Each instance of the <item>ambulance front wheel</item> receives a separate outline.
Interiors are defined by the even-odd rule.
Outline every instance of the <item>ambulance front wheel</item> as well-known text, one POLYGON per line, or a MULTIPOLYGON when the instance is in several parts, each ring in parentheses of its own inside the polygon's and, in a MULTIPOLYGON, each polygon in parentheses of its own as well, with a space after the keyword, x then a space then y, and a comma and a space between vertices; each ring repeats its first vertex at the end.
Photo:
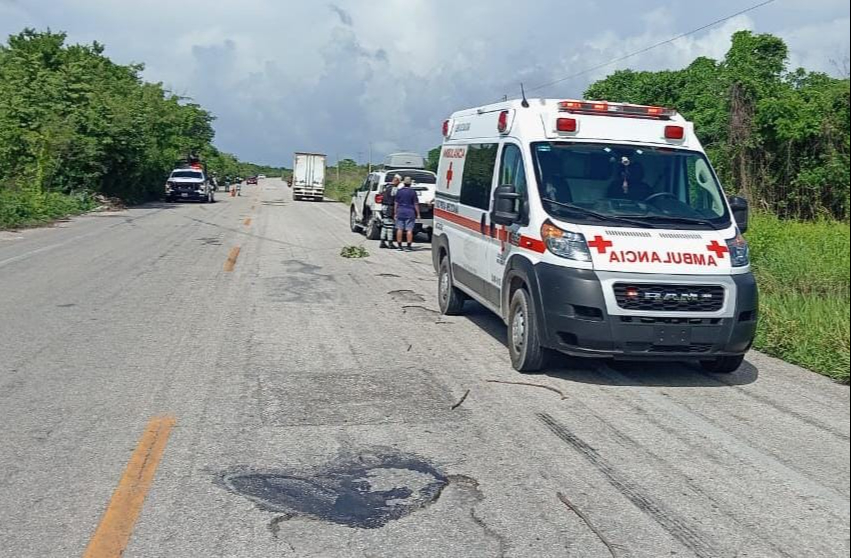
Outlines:
POLYGON ((538 371, 543 365, 545 357, 545 351, 541 344, 540 333, 536 313, 530 296, 524 288, 518 288, 512 296, 509 309, 508 331, 510 356, 513 367, 520 372, 531 372, 538 371))
POLYGON ((439 267, 439 281, 438 285, 439 291, 439 305, 441 313, 447 315, 457 315, 462 313, 465 299, 464 294, 458 289, 454 287, 452 281, 449 257, 444 255, 439 267))
POLYGON ((705 371, 715 373, 731 373, 736 371, 741 365, 744 359, 744 355, 736 355, 734 356, 724 356, 709 360, 704 360, 700 361, 700 365, 705 371))

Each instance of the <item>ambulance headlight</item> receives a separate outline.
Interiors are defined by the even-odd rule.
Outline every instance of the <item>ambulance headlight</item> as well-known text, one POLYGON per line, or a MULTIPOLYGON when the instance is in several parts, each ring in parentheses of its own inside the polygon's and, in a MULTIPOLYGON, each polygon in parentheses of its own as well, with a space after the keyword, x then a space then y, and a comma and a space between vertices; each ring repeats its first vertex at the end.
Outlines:
POLYGON ((739 232, 735 237, 727 240, 726 242, 731 262, 732 267, 743 267, 749 265, 749 250, 748 243, 739 232))
POLYGON ((590 251, 582 234, 563 230, 546 221, 542 226, 541 231, 542 239, 550 252, 558 256, 577 261, 590 262, 591 258, 590 251))

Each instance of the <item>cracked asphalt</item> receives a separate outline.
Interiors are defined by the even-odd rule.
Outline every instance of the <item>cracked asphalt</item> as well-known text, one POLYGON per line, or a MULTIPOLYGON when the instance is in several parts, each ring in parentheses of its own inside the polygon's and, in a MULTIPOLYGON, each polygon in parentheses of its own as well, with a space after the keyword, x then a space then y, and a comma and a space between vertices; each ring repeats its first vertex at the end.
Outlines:
POLYGON ((0 233, 0 557, 83 557, 151 417, 169 415, 175 422, 122 555, 128 557, 626 557, 823 557, 849 555, 849 388, 757 352, 733 375, 712 375, 686 364, 619 365, 564 359, 538 376, 513 372, 508 360, 503 323, 471 302, 464 317, 439 317, 428 244, 409 254, 380 251, 368 241, 369 258, 344 259, 340 247, 365 241, 349 231, 345 204, 293 202, 283 182, 269 179, 215 204, 153 204, 120 212, 84 216, 43 229, 0 233))

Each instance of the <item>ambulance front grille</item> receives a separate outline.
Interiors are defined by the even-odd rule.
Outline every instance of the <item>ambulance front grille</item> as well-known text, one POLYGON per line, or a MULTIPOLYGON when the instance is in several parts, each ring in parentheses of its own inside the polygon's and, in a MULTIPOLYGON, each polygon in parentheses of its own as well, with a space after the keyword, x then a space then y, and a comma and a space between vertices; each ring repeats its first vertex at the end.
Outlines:
POLYGON ((725 291, 723 287, 716 285, 697 285, 641 284, 617 283, 613 286, 615 298, 619 307, 627 310, 644 311, 699 312, 714 312, 719 310, 723 307, 725 291))
POLYGON ((662 232, 657 234, 660 238, 677 239, 682 239, 699 240, 703 238, 702 235, 693 233, 668 233, 662 232))
POLYGON ((643 238, 649 238, 652 236, 650 233, 642 231, 629 231, 613 229, 611 230, 606 230, 605 233, 610 236, 632 237, 643 238))

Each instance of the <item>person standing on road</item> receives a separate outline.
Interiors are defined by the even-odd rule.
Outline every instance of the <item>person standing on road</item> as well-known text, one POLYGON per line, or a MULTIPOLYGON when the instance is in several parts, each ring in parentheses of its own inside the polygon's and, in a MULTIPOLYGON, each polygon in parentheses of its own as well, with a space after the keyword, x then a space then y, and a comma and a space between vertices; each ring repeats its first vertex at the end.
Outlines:
POLYGON ((403 186, 397 192, 395 199, 395 213, 397 233, 397 241, 399 250, 412 250, 413 232, 415 226, 416 220, 420 218, 419 206, 417 193, 411 186, 412 180, 409 176, 404 179, 403 186), (407 247, 403 246, 402 241, 403 231, 407 236, 407 247))
POLYGON ((389 183, 386 184, 382 192, 382 207, 381 211, 382 219, 382 223, 380 248, 395 248, 393 243, 395 220, 394 221, 395 199, 399 183, 401 182, 401 176, 396 174, 389 183))

